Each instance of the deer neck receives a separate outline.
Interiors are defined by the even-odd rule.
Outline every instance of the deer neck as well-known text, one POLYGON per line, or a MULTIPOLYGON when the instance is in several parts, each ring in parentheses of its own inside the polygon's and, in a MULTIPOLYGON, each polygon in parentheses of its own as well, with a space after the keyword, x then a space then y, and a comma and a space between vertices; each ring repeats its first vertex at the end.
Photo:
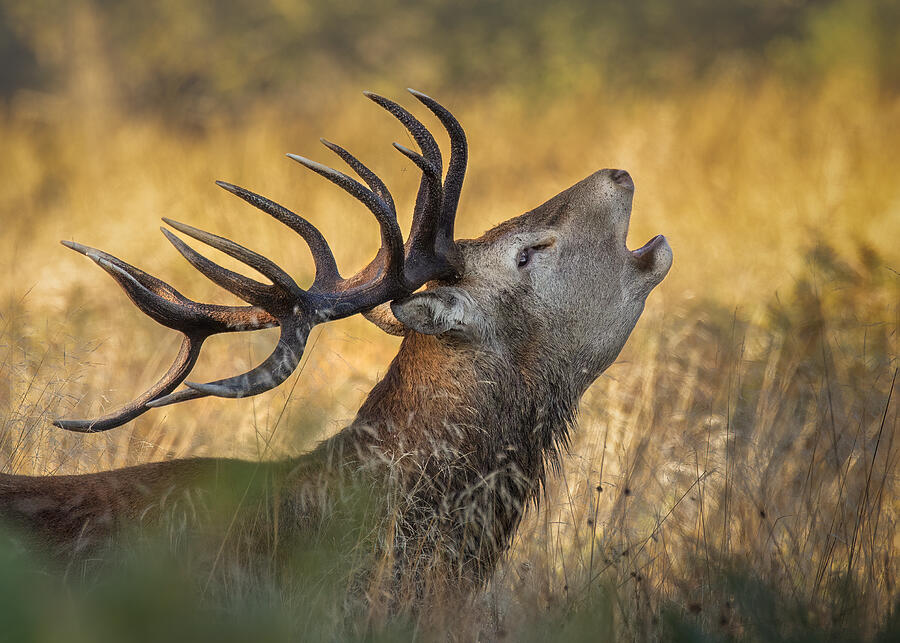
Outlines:
POLYGON ((580 391, 570 378, 565 377, 566 369, 533 354, 506 354, 461 348, 431 336, 411 333, 406 336, 385 377, 375 386, 362 406, 350 430, 361 429, 368 444, 390 460, 410 457, 424 467, 447 467, 457 472, 448 482, 449 486, 465 485, 490 475, 507 474, 516 478, 527 501, 543 484, 547 464, 556 465, 559 447, 566 444, 569 429, 575 416, 580 391))

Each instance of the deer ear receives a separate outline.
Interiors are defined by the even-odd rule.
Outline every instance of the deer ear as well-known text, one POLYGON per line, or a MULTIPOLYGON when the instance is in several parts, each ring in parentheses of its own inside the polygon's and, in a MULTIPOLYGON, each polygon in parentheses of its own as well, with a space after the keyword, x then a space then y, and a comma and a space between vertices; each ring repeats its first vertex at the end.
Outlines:
POLYGON ((391 309, 396 319, 409 329, 419 333, 430 335, 438 335, 446 333, 466 338, 475 339, 482 335, 482 318, 471 296, 460 288, 447 286, 431 289, 416 293, 402 300, 391 302, 391 309))

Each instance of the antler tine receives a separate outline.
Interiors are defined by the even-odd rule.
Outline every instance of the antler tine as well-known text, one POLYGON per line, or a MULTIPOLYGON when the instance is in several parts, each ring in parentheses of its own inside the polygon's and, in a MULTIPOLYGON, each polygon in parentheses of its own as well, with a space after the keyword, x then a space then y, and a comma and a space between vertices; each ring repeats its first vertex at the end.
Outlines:
POLYGON ((170 393, 186 378, 196 363, 205 337, 193 337, 185 335, 178 353, 173 364, 158 382, 132 401, 113 412, 91 420, 57 419, 52 422, 54 426, 70 431, 84 433, 92 433, 110 430, 128 422, 146 412, 155 399, 170 393))
POLYGON ((409 158, 419 167, 423 174, 416 200, 408 244, 408 263, 406 271, 408 282, 419 282, 422 276, 431 272, 434 266, 433 260, 436 234, 438 227, 440 210, 443 199, 443 190, 441 182, 442 161, 440 149, 430 131, 409 112, 397 103, 372 92, 364 92, 365 95, 400 121, 413 137, 422 151, 422 157, 406 147, 394 144, 395 148, 409 158))
POLYGON ((266 328, 277 325, 277 319, 258 306, 223 306, 196 302, 184 296, 167 283, 105 252, 73 242, 63 241, 63 245, 89 257, 115 279, 136 306, 143 312, 162 325, 184 333, 194 333, 202 330, 210 334, 266 328))
POLYGON ((192 388, 188 387, 170 393, 166 395, 162 395, 146 403, 146 407, 151 408, 159 408, 177 403, 210 396, 208 394, 192 388))
POLYGON ((159 323, 168 327, 178 329, 185 323, 184 310, 178 305, 189 301, 168 284, 105 252, 75 242, 61 241, 63 245, 90 258, 108 273, 119 285, 140 310, 159 323))
POLYGON ((461 125, 451 112, 435 100, 424 93, 408 88, 409 92, 435 114, 447 130, 451 144, 451 153, 447 175, 444 182, 444 201, 442 209, 442 219, 446 226, 449 222, 449 236, 452 240, 452 229, 467 167, 468 148, 465 133, 461 125))
POLYGON ((169 231, 161 227, 160 229, 166 238, 191 265, 213 282, 244 300, 254 303, 263 301, 270 293, 270 287, 257 281, 223 267, 202 255, 169 231))
POLYGON ((391 211, 396 215, 396 207, 392 196, 384 182, 371 170, 344 148, 321 137, 320 142, 336 154, 362 178, 373 192, 381 198, 388 206, 391 211))
MULTIPOLYGON (((370 169, 346 149, 323 138, 319 138, 321 142, 352 168, 356 174, 362 178, 372 191, 386 203, 394 218, 396 218, 396 207, 392 195, 382 180, 370 169)), ((371 282, 383 269, 387 261, 387 250, 383 241, 376 255, 369 264, 339 286, 342 289, 349 289, 358 284, 371 282)))
MULTIPOLYGON (((376 218, 380 226, 382 239, 382 248, 386 251, 388 256, 385 276, 389 276, 396 284, 403 280, 404 249, 402 235, 395 213, 386 202, 372 190, 367 188, 354 179, 343 173, 301 156, 289 153, 287 156, 339 186, 366 206, 376 218)), ((354 284, 355 279, 351 278, 346 282, 354 284)))
POLYGON ((236 376, 203 384, 186 381, 187 386, 201 394, 230 398, 238 398, 256 395, 276 387, 288 378, 295 370, 302 356, 308 336, 314 322, 308 319, 300 319, 291 317, 283 320, 279 340, 275 348, 268 358, 249 372, 236 376))
POLYGON ((366 91, 364 95, 390 113, 402 123, 414 138, 428 161, 434 164, 439 173, 442 166, 442 161, 440 149, 434 138, 427 128, 407 110, 395 102, 372 92, 366 91))
POLYGON ((238 398, 256 395, 276 387, 289 377, 296 368, 303 353, 308 336, 314 322, 310 321, 299 321, 295 318, 288 317, 283 320, 278 343, 269 357, 252 370, 240 375, 207 383, 184 382, 190 388, 180 390, 158 398, 148 403, 149 407, 160 407, 188 400, 212 395, 217 397, 238 398))
MULTIPOLYGON (((186 259, 203 274, 216 283, 250 303, 265 309, 271 308, 272 298, 278 294, 301 301, 306 299, 306 294, 288 274, 268 259, 232 241, 172 220, 164 218, 165 222, 177 230, 227 254, 256 270, 273 281, 272 285, 264 284, 227 269, 204 257, 167 230, 161 229, 167 238, 186 259)), ((277 315, 276 311, 270 310, 273 314, 277 315)))
POLYGON ((439 172, 439 168, 429 161, 422 155, 398 143, 394 142, 392 146, 413 162, 430 179, 436 179, 439 185, 441 178, 439 172))
POLYGON ((411 160, 422 171, 422 178, 414 212, 409 237, 407 241, 407 255, 404 273, 409 283, 421 283, 435 276, 437 239, 439 232, 439 217, 442 200, 442 192, 440 170, 421 155, 406 147, 395 142, 392 146, 411 160))
POLYGON ((443 247, 438 250, 445 254, 458 273, 462 273, 462 261, 454 241, 454 224, 467 166, 468 150, 466 137, 463 128, 451 112, 435 100, 424 93, 408 88, 409 92, 435 114, 447 131, 451 142, 451 153, 446 177, 443 184, 444 192, 440 218, 440 243, 443 247))
POLYGON ((315 264, 316 276, 310 290, 319 290, 332 286, 342 280, 332 250, 321 232, 305 219, 277 203, 244 188, 222 181, 216 181, 217 185, 242 199, 262 211, 270 215, 296 232, 305 240, 309 247, 315 264))
POLYGON ((183 296, 169 284, 105 252, 70 241, 62 241, 63 245, 89 257, 114 278, 138 308, 158 323, 181 332, 184 336, 179 352, 168 370, 156 383, 132 401, 115 411, 94 419, 57 419, 52 423, 57 427, 76 432, 90 433, 105 431, 124 424, 145 412, 152 401, 173 391, 187 376, 197 361, 203 343, 211 334, 268 327, 278 323, 270 314, 255 306, 241 307, 217 306, 197 303, 183 296))

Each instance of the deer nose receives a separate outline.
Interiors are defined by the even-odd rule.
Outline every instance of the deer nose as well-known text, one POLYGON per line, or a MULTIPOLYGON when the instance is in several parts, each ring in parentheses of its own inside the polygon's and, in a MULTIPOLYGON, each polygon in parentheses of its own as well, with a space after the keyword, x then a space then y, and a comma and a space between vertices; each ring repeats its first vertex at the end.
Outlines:
POLYGON ((628 172, 620 169, 611 170, 610 178, 619 185, 629 190, 634 191, 635 188, 633 180, 628 172))

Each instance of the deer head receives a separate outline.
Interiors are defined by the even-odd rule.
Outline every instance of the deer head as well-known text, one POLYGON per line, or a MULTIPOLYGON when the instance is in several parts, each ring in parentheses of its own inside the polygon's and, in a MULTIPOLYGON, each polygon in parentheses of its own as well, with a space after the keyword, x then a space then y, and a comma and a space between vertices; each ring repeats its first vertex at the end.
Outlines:
POLYGON ((635 251, 628 251, 625 244, 634 186, 627 171, 602 169, 532 211, 503 223, 476 240, 454 241, 453 226, 467 162, 467 146, 463 129, 449 111, 424 94, 410 90, 446 127, 451 145, 447 174, 443 177, 441 152, 432 135, 412 114, 396 103, 372 93, 365 94, 399 120, 417 141, 421 154, 394 143, 422 172, 409 238, 404 244, 391 194, 379 178, 345 149, 322 139, 364 182, 295 154, 289 157, 344 189, 370 209, 381 227, 381 248, 368 266, 350 278, 341 277, 326 239, 307 220, 266 198, 230 183, 216 183, 294 230, 309 245, 316 267, 314 282, 305 290, 270 260, 229 240, 165 218, 171 228, 230 255, 271 280, 264 284, 213 263, 164 227, 165 238, 200 272, 251 305, 223 306, 194 302, 161 280, 105 252, 65 240, 63 244, 91 258, 116 280, 136 306, 156 321, 184 334, 181 349, 172 367, 153 387, 119 410, 94 420, 56 420, 55 425, 72 431, 93 432, 115 428, 152 408, 210 395, 235 398, 259 394, 281 384, 296 368, 313 325, 361 313, 389 333, 427 335, 447 346, 506 357, 524 371, 532 367, 566 370, 578 395, 615 359, 642 311, 647 293, 662 280, 672 263, 672 251, 661 235, 635 251), (280 326, 280 340, 269 358, 248 373, 208 383, 185 382, 207 337, 219 333, 251 330, 280 326))
POLYGON ((434 283, 428 289, 392 303, 391 310, 404 327, 423 334, 438 335, 453 343, 472 345, 480 350, 510 355, 523 370, 540 370, 539 362, 550 368, 555 364, 574 375, 578 396, 616 358, 641 313, 648 293, 663 279, 672 264, 672 252, 665 238, 659 235, 637 250, 629 251, 625 244, 634 190, 632 179, 624 170, 600 170, 533 210, 501 224, 477 239, 458 242, 464 266, 462 277, 452 283, 434 283))

